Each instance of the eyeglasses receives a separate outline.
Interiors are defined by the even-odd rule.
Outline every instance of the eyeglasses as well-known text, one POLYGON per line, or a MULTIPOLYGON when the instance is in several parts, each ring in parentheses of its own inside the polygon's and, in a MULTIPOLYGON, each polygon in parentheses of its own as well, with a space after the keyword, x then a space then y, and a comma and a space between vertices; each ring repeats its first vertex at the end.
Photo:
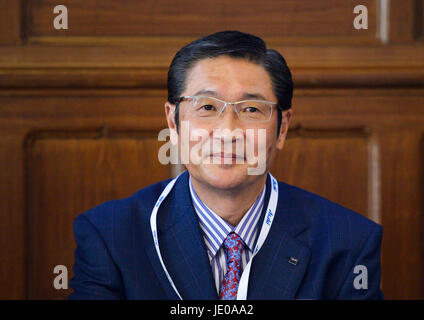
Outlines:
POLYGON ((216 119, 223 113, 227 105, 232 105, 239 119, 243 122, 265 122, 270 120, 271 118, 273 106, 277 106, 277 103, 261 100, 246 100, 234 102, 227 102, 213 97, 205 96, 183 96, 178 99, 177 106, 181 103, 186 102, 190 112, 190 116, 201 119, 216 119))

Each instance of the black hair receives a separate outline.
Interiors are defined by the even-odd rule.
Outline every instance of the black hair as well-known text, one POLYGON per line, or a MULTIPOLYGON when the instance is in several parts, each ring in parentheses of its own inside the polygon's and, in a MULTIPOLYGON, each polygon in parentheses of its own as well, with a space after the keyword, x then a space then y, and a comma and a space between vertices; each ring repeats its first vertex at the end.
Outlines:
POLYGON ((290 70, 281 54, 275 50, 266 48, 265 42, 259 37, 249 34, 236 31, 222 31, 198 39, 190 43, 179 50, 172 61, 168 73, 168 79, 167 83, 168 91, 168 101, 173 104, 177 105, 175 113, 175 121, 178 133, 179 117, 179 99, 185 88, 187 75, 191 67, 197 62, 206 58, 215 58, 224 55, 234 58, 241 59, 245 59, 264 67, 271 77, 274 93, 277 98, 278 108, 278 128, 277 135, 279 134, 282 118, 282 110, 286 110, 291 108, 291 102, 293 94, 293 83, 290 70))

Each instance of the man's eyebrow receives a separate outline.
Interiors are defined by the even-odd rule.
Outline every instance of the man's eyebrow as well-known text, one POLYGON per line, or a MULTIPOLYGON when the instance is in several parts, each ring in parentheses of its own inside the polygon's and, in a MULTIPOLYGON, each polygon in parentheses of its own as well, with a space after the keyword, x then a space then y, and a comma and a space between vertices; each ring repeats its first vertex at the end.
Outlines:
POLYGON ((262 94, 258 93, 245 93, 245 95, 244 93, 242 97, 243 101, 245 98, 246 100, 249 99, 263 100, 267 100, 262 94))
MULTIPOLYGON (((241 96, 240 100, 256 99, 257 100, 267 100, 262 94, 258 93, 245 93, 241 96)), ((193 96, 202 95, 207 95, 217 97, 219 96, 217 92, 212 90, 202 89, 193 94, 195 95, 193 96)))
POLYGON ((198 91, 194 94, 194 96, 201 95, 208 95, 216 97, 218 96, 217 92, 216 92, 212 90, 202 89, 198 91))

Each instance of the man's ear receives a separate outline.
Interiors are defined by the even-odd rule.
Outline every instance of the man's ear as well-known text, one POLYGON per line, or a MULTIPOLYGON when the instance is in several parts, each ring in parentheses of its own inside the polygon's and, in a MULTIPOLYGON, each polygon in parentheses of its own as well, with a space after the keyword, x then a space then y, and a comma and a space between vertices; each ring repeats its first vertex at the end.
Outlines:
POLYGON ((278 150, 282 150, 284 145, 288 130, 290 121, 293 114, 293 110, 292 109, 288 109, 288 110, 282 112, 282 120, 280 128, 279 136, 278 137, 276 147, 278 150))
POLYGON ((175 121, 175 113, 176 105, 172 104, 168 101, 167 101, 164 106, 165 108, 165 112, 168 126, 170 130, 170 139, 172 144, 175 145, 178 143, 178 134, 176 128, 177 127, 175 121))

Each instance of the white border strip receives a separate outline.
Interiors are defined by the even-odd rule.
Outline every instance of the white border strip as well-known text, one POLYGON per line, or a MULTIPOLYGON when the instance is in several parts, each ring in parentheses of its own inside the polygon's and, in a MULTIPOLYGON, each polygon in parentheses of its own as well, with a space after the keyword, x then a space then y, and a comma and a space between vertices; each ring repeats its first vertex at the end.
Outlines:
POLYGON ((381 40, 383 44, 387 44, 389 41, 389 24, 390 0, 379 0, 378 5, 377 33, 377 37, 381 40))
POLYGON ((368 209, 370 217, 374 222, 381 224, 381 172, 380 153, 378 141, 372 136, 369 141, 368 148, 368 185, 369 189, 368 196, 368 209))

